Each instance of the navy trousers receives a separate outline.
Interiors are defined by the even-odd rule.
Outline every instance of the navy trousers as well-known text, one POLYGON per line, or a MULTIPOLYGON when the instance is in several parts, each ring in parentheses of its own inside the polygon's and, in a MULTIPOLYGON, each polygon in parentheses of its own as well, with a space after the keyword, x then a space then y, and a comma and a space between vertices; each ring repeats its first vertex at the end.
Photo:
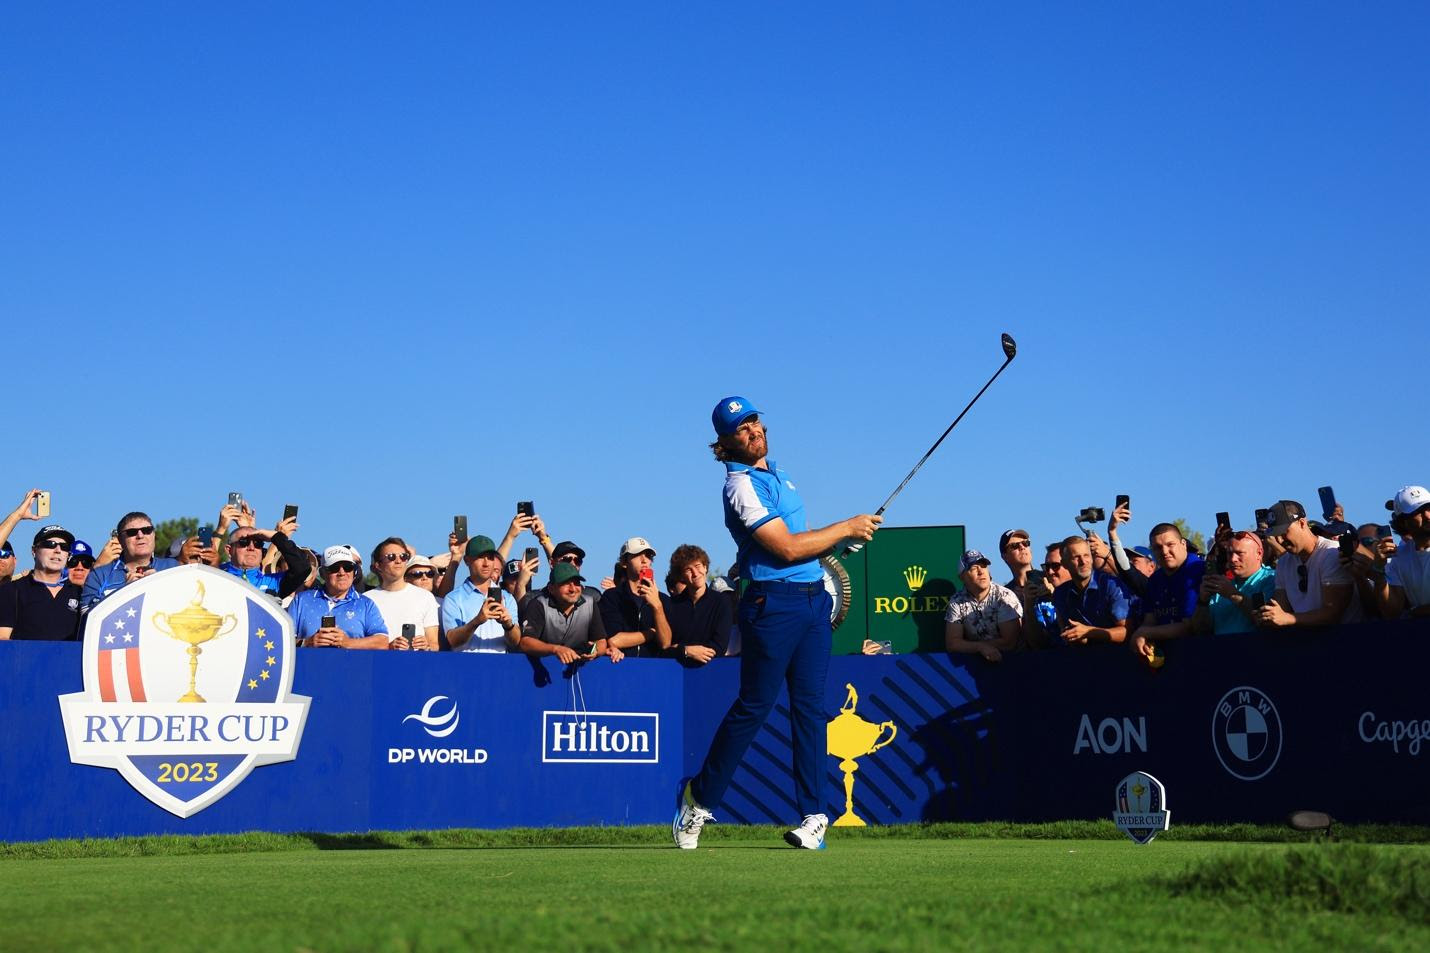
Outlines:
POLYGON ((782 683, 789 689, 796 803, 801 816, 825 811, 823 792, 824 762, 827 756, 827 723, 824 700, 832 637, 830 618, 832 600, 822 584, 752 583, 740 602, 737 617, 742 637, 740 692, 716 733, 701 770, 692 783, 695 801, 712 811, 719 805, 744 754, 771 711, 782 683))

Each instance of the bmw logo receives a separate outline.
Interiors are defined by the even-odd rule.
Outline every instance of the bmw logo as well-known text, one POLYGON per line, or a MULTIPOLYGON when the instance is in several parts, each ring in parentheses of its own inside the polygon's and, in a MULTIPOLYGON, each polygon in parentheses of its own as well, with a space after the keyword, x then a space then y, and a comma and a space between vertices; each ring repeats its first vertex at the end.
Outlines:
POLYGON ((1269 773, 1279 760, 1282 744, 1282 727, 1278 712, 1268 696, 1252 686, 1241 686, 1226 692, 1217 704, 1213 713, 1212 738, 1214 749, 1222 765, 1232 776, 1245 781, 1255 781, 1269 773))

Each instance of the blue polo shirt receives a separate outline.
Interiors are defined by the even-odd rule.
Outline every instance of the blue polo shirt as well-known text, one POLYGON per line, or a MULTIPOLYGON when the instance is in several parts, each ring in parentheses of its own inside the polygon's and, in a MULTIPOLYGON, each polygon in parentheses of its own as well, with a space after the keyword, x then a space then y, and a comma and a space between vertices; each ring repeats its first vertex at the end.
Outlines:
POLYGON ((1142 609, 1145 615, 1144 624, 1162 625, 1190 620, 1196 611, 1202 578, 1207 567, 1204 559, 1197 554, 1189 552, 1185 561, 1175 572, 1168 574, 1160 567, 1147 579, 1147 589, 1142 601, 1142 609))
POLYGON ((322 616, 334 615, 337 626, 351 638, 361 638, 387 632, 386 623, 376 603, 351 588, 341 598, 332 599, 322 587, 301 591, 293 598, 288 611, 293 620, 296 634, 299 639, 305 639, 313 635, 321 626, 322 616))
POLYGON ((815 558, 794 562, 780 560, 756 541, 753 534, 756 529, 775 518, 781 518, 791 534, 807 531, 804 504, 789 476, 772 461, 766 460, 768 470, 739 463, 728 462, 723 494, 725 522, 738 549, 738 562, 743 578, 759 582, 777 581, 799 583, 817 582, 823 580, 823 571, 815 558))
MULTIPOLYGON (((478 589, 470 576, 457 586, 441 601, 441 626, 443 633, 465 625, 477 616, 486 600, 486 593, 478 589)), ((465 652, 506 653, 508 649, 503 625, 497 619, 488 619, 477 627, 468 641, 457 650, 465 652)), ((513 596, 500 588, 499 583, 493 581, 490 585, 500 592, 503 604, 515 623, 518 618, 518 607, 513 596)))
POLYGON ((1125 591, 1120 583, 1112 576, 1104 572, 1095 570, 1085 590, 1079 592, 1074 581, 1063 583, 1054 591, 1053 602, 1058 629, 1063 628, 1068 620, 1097 628, 1107 628, 1127 619, 1129 612, 1129 602, 1125 591))

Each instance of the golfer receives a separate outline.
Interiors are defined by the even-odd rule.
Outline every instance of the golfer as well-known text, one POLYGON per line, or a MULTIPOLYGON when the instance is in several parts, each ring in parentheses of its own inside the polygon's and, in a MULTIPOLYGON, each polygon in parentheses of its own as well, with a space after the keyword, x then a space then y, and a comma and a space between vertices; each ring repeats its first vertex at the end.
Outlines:
POLYGON ((695 849, 703 825, 712 818, 743 755, 770 712, 782 683, 787 684, 790 704, 796 804, 804 820, 784 837, 793 846, 822 850, 828 821, 823 811, 823 762, 827 754, 824 694, 831 644, 831 598, 825 589, 818 557, 847 539, 869 541, 883 518, 865 513, 817 530, 807 530, 804 504, 788 474, 767 459, 767 435, 754 404, 737 395, 721 400, 711 416, 717 439, 710 447, 727 472, 723 491, 725 520, 738 548, 738 566, 748 585, 736 614, 742 637, 740 692, 717 731, 699 775, 681 785, 672 832, 677 847, 695 849))

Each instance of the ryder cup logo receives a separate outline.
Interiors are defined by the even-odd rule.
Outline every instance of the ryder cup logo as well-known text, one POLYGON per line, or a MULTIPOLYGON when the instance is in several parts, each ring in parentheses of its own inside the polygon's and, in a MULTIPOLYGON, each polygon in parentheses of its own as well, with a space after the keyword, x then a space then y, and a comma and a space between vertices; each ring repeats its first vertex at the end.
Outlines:
POLYGON ((1124 778, 1117 784, 1114 816, 1114 824, 1138 844, 1147 844, 1161 831, 1169 828, 1170 812, 1166 805, 1166 791, 1161 782, 1146 772, 1136 771, 1124 778))
POLYGON ((83 637, 83 692, 58 696, 72 762, 117 769, 136 790, 157 805, 181 817, 189 817, 226 795, 256 766, 295 759, 310 699, 290 694, 294 657, 292 621, 269 598, 238 578, 207 566, 189 565, 156 573, 114 592, 90 610, 83 637))
POLYGON ((1242 686, 1228 691, 1217 704, 1213 714, 1212 735, 1214 749, 1223 767, 1236 778, 1247 781, 1255 781, 1269 773, 1277 763, 1282 745, 1282 725, 1276 709, 1270 698, 1254 687, 1242 686))

